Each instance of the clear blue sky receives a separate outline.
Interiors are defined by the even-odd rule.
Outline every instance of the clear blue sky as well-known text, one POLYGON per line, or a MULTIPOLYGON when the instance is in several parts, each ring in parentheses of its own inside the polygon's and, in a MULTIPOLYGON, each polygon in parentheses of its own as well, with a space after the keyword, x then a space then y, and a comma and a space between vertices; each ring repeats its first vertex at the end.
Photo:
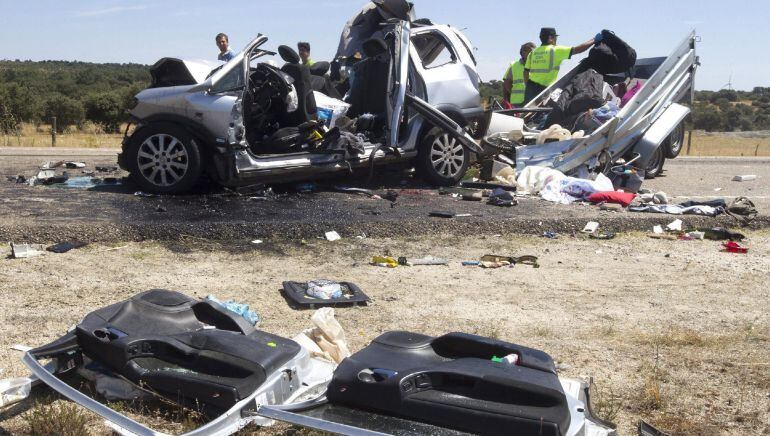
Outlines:
MULTIPOLYGON (((290 0, 210 1, 190 0, 83 0, 77 1, 43 0, 22 1, 0 0, 0 59, 75 60, 94 62, 130 62, 150 64, 166 55, 216 59, 214 35, 219 32, 229 33, 232 47, 236 52, 258 33, 269 35, 269 47, 309 40, 314 60, 327 60, 334 54, 342 26, 365 2, 361 0, 334 0, 330 1, 290 0)), ((640 57, 667 55, 692 28, 703 38, 698 50, 703 64, 697 79, 697 89, 721 89, 731 77, 735 89, 750 89, 755 86, 770 86, 769 32, 766 21, 770 15, 770 1, 658 0, 626 2, 568 1, 560 0, 527 2, 494 0, 414 0, 418 16, 463 28, 477 49, 480 72, 485 81, 502 76, 506 65, 515 58, 520 44, 529 40, 536 41, 540 26, 556 27, 561 36, 559 42, 567 46, 584 42, 603 28, 611 29, 637 49, 640 57)))

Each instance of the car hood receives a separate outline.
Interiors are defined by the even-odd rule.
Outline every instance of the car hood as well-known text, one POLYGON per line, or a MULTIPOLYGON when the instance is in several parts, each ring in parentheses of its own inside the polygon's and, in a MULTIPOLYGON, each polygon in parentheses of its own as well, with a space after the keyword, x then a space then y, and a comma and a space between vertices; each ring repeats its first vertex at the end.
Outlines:
POLYGON ((193 85, 204 82, 213 70, 224 64, 222 62, 210 61, 199 59, 186 59, 167 57, 155 63, 150 69, 150 73, 152 77, 152 83, 151 87, 155 88, 162 87, 193 85))

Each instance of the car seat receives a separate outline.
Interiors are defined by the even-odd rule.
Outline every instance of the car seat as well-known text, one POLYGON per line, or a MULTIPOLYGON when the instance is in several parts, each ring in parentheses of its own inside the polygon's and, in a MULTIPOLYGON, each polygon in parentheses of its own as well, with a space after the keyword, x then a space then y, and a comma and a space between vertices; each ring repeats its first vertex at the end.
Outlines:
POLYGON ((285 73, 289 75, 294 81, 294 86, 298 96, 298 110, 293 113, 288 114, 283 127, 297 126, 317 118, 317 109, 313 91, 310 67, 300 64, 300 58, 296 51, 290 47, 283 45, 278 48, 279 55, 287 63, 280 69, 285 73))
POLYGON ((352 105, 347 116, 354 117, 366 113, 382 116, 386 111, 387 93, 390 69, 390 59, 386 42, 381 38, 373 38, 366 41, 362 47, 366 58, 353 66, 353 77, 348 102, 352 105))

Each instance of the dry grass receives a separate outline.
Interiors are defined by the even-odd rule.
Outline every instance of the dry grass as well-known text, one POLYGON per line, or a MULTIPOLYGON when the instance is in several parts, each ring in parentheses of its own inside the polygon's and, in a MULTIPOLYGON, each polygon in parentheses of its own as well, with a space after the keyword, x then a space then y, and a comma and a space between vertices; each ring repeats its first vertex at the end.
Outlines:
POLYGON ((85 436, 90 434, 89 418, 80 406, 68 401, 57 401, 49 404, 39 403, 23 415, 27 428, 28 434, 33 435, 85 436))
MULTIPOLYGON (((123 134, 106 134, 102 132, 98 126, 88 123, 80 131, 73 128, 70 132, 62 134, 57 134, 56 143, 56 147, 61 148, 119 148, 123 137, 123 134)), ((29 124, 24 124, 19 135, 0 135, 0 146, 5 147, 51 147, 52 142, 50 125, 44 125, 36 126, 29 124)), ((121 131, 126 127, 122 126, 121 131)))
POLYGON ((770 137, 761 135, 754 137, 745 137, 728 133, 722 133, 708 134, 700 132, 693 132, 692 142, 689 153, 687 153, 687 133, 685 137, 685 144, 683 150, 683 155, 694 156, 745 156, 750 157, 754 156, 765 157, 770 156, 770 137))
POLYGON ((705 338, 700 334, 692 329, 680 327, 673 327, 661 333, 641 333, 636 336, 636 341, 643 345, 647 345, 671 347, 678 347, 687 346, 700 347, 706 345, 708 340, 713 340, 713 338, 705 338))

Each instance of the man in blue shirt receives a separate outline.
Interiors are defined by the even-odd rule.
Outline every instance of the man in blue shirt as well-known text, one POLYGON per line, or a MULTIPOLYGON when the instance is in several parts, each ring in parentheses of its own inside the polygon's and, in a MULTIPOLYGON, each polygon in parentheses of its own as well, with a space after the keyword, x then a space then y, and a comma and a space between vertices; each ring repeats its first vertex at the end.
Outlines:
POLYGON ((229 48, 229 39, 227 35, 223 33, 219 33, 215 39, 220 52, 217 58, 220 61, 228 62, 235 56, 229 48))

